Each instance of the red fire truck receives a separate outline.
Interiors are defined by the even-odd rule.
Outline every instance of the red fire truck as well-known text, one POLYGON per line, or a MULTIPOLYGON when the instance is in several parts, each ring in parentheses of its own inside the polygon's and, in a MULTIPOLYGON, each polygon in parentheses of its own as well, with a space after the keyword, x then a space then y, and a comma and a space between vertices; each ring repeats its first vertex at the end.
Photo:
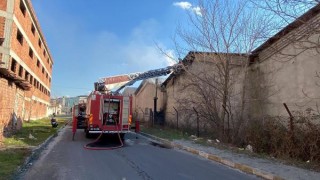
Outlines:
MULTIPOLYGON (((141 73, 135 73, 116 76, 101 78, 98 82, 94 83, 95 89, 88 97, 86 105, 85 121, 84 130, 85 128, 86 137, 91 137, 92 134, 100 134, 105 133, 120 134, 121 139, 123 139, 125 134, 130 131, 130 127, 132 119, 132 97, 126 96, 121 95, 120 90, 127 86, 131 85, 136 81, 160 76, 175 72, 181 69, 180 63, 175 65, 164 68, 149 71, 141 73), (116 89, 115 91, 111 91, 112 89, 116 89)), ((73 133, 74 135, 79 126, 77 126, 79 117, 74 110, 73 112, 74 116, 73 121, 73 133)))
POLYGON ((119 133, 122 140, 124 137, 125 133, 129 132, 132 118, 132 97, 128 96, 116 95, 109 93, 102 93, 99 91, 93 91, 89 96, 87 102, 87 108, 86 114, 90 115, 87 119, 87 125, 85 129, 86 137, 90 137, 92 134, 111 133, 116 134, 114 133, 119 133))

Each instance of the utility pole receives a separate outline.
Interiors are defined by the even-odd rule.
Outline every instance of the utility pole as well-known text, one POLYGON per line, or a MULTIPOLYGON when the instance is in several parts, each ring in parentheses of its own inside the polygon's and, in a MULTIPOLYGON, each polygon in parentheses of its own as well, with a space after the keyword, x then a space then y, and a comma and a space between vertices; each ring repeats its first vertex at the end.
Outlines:
POLYGON ((153 117, 154 115, 153 120, 153 126, 156 121, 157 106, 157 98, 158 100, 157 93, 157 88, 158 80, 156 77, 155 82, 155 86, 156 90, 155 88, 156 92, 155 90, 154 104, 154 110, 153 117))

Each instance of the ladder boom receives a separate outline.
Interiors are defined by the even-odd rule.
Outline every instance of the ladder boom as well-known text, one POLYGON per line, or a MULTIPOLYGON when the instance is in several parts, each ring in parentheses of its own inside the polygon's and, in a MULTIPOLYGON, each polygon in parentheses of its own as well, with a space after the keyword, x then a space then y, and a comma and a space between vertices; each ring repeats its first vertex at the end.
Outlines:
POLYGON ((156 77, 161 76, 167 75, 173 72, 177 72, 181 70, 182 67, 181 63, 170 66, 166 66, 168 67, 152 70, 151 70, 144 72, 140 72, 115 76, 100 78, 98 82, 95 83, 95 89, 98 90, 110 91, 112 89, 118 87, 114 92, 117 93, 122 89, 127 86, 129 86, 133 84, 137 81, 156 77))

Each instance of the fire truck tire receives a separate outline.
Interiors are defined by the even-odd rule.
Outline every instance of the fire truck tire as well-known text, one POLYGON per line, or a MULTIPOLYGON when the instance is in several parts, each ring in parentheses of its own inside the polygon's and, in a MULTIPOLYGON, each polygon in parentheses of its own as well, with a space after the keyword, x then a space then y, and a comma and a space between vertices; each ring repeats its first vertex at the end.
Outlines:
POLYGON ((124 141, 125 135, 125 133, 120 133, 120 137, 122 141, 124 141))
POLYGON ((88 132, 90 131, 86 130, 85 129, 85 134, 86 138, 90 138, 88 139, 92 138, 92 134, 88 132))

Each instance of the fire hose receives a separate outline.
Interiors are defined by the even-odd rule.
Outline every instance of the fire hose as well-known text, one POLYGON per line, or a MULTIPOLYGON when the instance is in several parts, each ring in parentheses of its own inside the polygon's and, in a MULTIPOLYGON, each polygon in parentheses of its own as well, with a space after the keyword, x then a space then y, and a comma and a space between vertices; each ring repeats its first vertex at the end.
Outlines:
MULTIPOLYGON (((103 131, 101 131, 100 135, 92 142, 85 145, 83 147, 88 150, 110 150, 117 149, 123 147, 123 145, 124 145, 122 140, 120 136, 120 133, 117 120, 115 120, 114 119, 115 123, 117 130, 117 134, 120 141, 120 145, 119 146, 109 147, 90 147, 90 145, 91 145, 98 142, 102 136, 103 135, 103 131)), ((109 93, 109 101, 108 110, 108 114, 110 114, 110 102, 111 98, 109 93)))
POLYGON ((103 131, 101 131, 100 135, 92 142, 85 145, 84 146, 85 149, 92 150, 110 150, 117 149, 123 147, 124 144, 123 143, 122 139, 121 139, 119 131, 117 122, 116 121, 117 133, 118 137, 120 141, 120 144, 122 145, 111 147, 90 147, 91 144, 97 143, 102 136, 103 135, 103 131))

